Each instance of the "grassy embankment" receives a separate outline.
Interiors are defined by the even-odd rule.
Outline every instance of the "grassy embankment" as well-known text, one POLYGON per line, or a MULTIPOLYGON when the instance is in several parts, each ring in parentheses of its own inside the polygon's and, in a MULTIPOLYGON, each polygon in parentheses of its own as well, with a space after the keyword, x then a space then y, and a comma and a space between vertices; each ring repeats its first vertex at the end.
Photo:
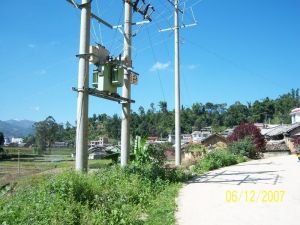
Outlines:
MULTIPOLYGON (((103 166, 103 161, 94 163, 100 167, 103 167, 94 173, 88 174, 77 174, 69 170, 61 174, 46 174, 37 176, 20 181, 16 187, 9 191, 3 192, 0 202, 0 223, 13 224, 154 224, 152 225, 161 224, 166 225, 175 223, 175 214, 176 206, 175 199, 181 186, 189 177, 179 169, 168 169, 156 166, 133 166, 123 169, 117 166, 103 166)), ((238 163, 245 160, 245 157, 237 156, 227 151, 220 150, 207 153, 193 168, 193 172, 200 174, 209 170, 238 163)))
POLYGON ((55 175, 41 175, 21 182, 11 191, 2 196, 0 202, 0 223, 9 224, 154 224, 160 224, 165 225, 175 223, 174 213, 176 206, 175 201, 175 197, 180 187, 181 183, 187 178, 181 171, 172 169, 165 169, 153 166, 145 166, 144 168, 130 167, 123 169, 118 166, 108 166, 90 174, 80 174, 70 171, 55 175))

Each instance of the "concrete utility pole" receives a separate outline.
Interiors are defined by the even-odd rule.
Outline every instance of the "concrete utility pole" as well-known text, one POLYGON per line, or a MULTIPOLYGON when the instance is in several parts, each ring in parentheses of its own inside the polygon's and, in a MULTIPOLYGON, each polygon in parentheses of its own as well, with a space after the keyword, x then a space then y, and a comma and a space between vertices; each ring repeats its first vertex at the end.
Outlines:
POLYGON ((180 71, 179 40, 179 7, 178 3, 179 4, 178 0, 174 0, 175 10, 174 19, 175 24, 174 28, 175 52, 175 164, 176 166, 180 166, 181 162, 181 131, 180 110, 180 71))
POLYGON ((184 10, 183 12, 179 7, 179 0, 174 0, 174 3, 172 0, 168 0, 169 3, 175 8, 174 17, 174 27, 164 29, 160 29, 159 32, 169 31, 173 31, 174 29, 175 51, 175 58, 174 62, 175 66, 175 74, 174 72, 175 78, 175 164, 176 166, 180 166, 181 162, 181 132, 180 111, 180 62, 179 33, 179 29, 189 27, 196 26, 197 24, 192 8, 191 7, 191 11, 194 21, 194 23, 190 24, 184 24, 180 26, 179 23, 179 12, 183 14, 184 14, 184 10))
MULTIPOLYGON (((122 103, 122 113, 121 136, 121 166, 127 166, 130 153, 130 101, 122 103)), ((132 33, 132 9, 131 4, 130 6, 131 1, 125 1, 125 12, 124 35, 124 52, 123 59, 127 67, 132 67, 131 55, 132 33)), ((124 98, 131 99, 131 92, 130 73, 127 69, 124 72, 124 84, 122 90, 122 97, 124 98)))
POLYGON ((88 161, 87 163, 88 145, 88 95, 89 73, 89 54, 90 32, 90 27, 91 5, 91 0, 82 0, 81 18, 80 41, 79 59, 78 82, 78 89, 77 112, 77 119, 76 142, 76 162, 75 169, 78 171, 87 171, 88 161))

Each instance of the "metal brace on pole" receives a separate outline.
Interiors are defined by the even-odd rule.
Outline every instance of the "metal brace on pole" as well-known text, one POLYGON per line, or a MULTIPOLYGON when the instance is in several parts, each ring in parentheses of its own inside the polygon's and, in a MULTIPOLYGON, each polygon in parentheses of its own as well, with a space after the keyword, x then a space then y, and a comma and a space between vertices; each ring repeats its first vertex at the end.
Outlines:
MULTIPOLYGON (((113 25, 112 25, 106 21, 102 19, 96 15, 92 13, 90 13, 90 18, 92 18, 96 20, 100 23, 101 23, 111 29, 113 29, 113 25)), ((76 8, 81 10, 83 7, 85 5, 83 4, 79 4, 74 1, 76 0, 65 0, 68 2, 76 7, 76 8)), ((92 1, 90 0, 89 2, 85 3, 86 4, 91 4, 92 1)))

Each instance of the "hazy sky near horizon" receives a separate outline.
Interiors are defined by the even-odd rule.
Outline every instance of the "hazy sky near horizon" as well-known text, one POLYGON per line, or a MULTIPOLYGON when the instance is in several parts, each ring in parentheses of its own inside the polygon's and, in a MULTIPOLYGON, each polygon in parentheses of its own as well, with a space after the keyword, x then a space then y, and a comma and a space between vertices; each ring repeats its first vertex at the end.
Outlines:
MULTIPOLYGON (((274 98, 300 86, 300 0, 292 0, 185 0, 180 7, 187 9, 180 22, 184 24, 194 23, 190 7, 192 6, 198 26, 182 29, 180 34, 181 48, 181 105, 190 106, 195 102, 232 103, 239 100, 243 103, 251 102, 267 97, 274 98)), ((1 95, 0 120, 16 119, 43 120, 50 114, 59 122, 70 121, 73 125, 76 118, 77 94, 70 89, 77 85, 78 60, 75 56, 78 52, 79 44, 80 12, 64 0, 34 0, 30 1, 2 1, 0 47, 0 91, 1 95)), ((153 16, 153 22, 144 26, 140 30, 134 29, 138 33, 133 39, 133 65, 140 76, 138 85, 132 87, 132 99, 136 100, 131 109, 136 110, 142 105, 147 109, 152 102, 156 104, 162 100, 167 101, 169 110, 174 108, 174 54, 173 32, 157 32, 161 28, 166 28, 173 25, 173 8, 166 0, 152 0, 152 5, 157 9, 153 16)), ((121 33, 98 25, 94 20, 91 27, 91 43, 99 42, 108 48, 112 54, 116 56, 122 53, 123 38, 121 33)), ((122 23, 124 14, 122 0, 93 0, 92 8, 94 13, 115 25, 122 23)), ((121 104, 90 96, 89 114, 121 114, 121 104)), ((134 21, 140 21, 141 17, 134 13, 134 21)))

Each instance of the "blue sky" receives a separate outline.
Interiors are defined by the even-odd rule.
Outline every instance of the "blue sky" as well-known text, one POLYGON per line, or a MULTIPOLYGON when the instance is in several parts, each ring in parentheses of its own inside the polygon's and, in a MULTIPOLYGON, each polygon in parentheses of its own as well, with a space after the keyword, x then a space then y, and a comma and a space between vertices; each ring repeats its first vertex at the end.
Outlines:
MULTIPOLYGON (((193 5, 193 10, 199 26, 181 30, 181 104, 188 107, 195 102, 233 103, 238 100, 244 103, 267 97, 275 98, 293 88, 299 88, 300 84, 300 0, 202 0, 185 0, 186 12, 181 22, 186 24, 194 22, 189 7, 193 5)), ((76 117, 76 103, 77 95, 70 88, 77 85, 78 59, 74 56, 78 53, 80 12, 63 0, 33 0, 31 1, 3 1, 0 19, 1 34, 0 39, 0 91, 1 95, 0 120, 17 119, 43 120, 50 114, 59 122, 69 121, 74 124, 76 117)), ((142 27, 133 40, 133 63, 136 71, 140 73, 139 84, 132 87, 132 98, 137 102, 131 107, 136 111, 141 104, 147 109, 151 102, 157 103, 161 100, 167 100, 169 109, 174 108, 173 49, 173 32, 158 33, 158 29, 170 27, 173 22, 172 6, 165 0, 153 0, 152 4, 156 9, 152 23, 142 27)), ((102 42, 115 56, 122 52, 122 34, 117 31, 111 30, 93 21, 91 32, 91 42, 102 42)), ((122 23, 123 17, 122 0, 93 0, 93 12, 113 24, 122 23)), ((90 115, 94 113, 120 114, 121 106, 117 103, 90 97, 89 111, 90 115)), ((134 15, 134 21, 141 21, 140 15, 134 15)))

